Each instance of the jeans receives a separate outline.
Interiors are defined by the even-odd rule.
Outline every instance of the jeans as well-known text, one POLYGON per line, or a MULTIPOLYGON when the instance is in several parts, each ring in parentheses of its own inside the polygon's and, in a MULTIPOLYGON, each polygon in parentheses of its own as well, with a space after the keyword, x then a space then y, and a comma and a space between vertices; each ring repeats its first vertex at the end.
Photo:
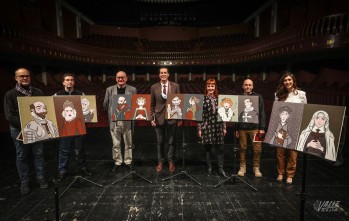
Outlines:
POLYGON ((36 178, 39 179, 45 178, 45 172, 44 149, 44 145, 43 141, 30 144, 23 144, 23 142, 16 139, 21 130, 17 128, 10 127, 11 137, 13 139, 16 149, 16 163, 21 183, 22 182, 28 182, 29 180, 29 171, 28 158, 30 155, 30 151, 31 151, 34 158, 34 162, 36 174, 36 178))
POLYGON ((85 151, 82 145, 82 136, 78 136, 74 137, 64 137, 59 140, 59 163, 58 167, 59 173, 66 173, 68 169, 68 162, 70 150, 70 148, 73 140, 75 143, 75 149, 74 147, 75 154, 76 160, 77 158, 78 168, 81 169, 86 168, 86 162, 85 151))

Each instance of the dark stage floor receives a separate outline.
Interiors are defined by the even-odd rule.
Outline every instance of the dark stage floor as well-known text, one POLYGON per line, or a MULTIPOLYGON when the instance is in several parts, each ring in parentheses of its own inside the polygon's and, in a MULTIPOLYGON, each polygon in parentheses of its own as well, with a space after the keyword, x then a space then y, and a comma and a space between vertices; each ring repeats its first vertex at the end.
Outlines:
MULTIPOLYGON (((135 167, 138 173, 150 180, 152 184, 136 176, 126 178, 114 184, 113 183, 129 173, 125 167, 116 173, 112 173, 113 163, 111 156, 111 141, 108 128, 90 128, 84 141, 87 152, 88 165, 93 174, 89 179, 104 186, 100 187, 79 178, 62 196, 59 201, 59 220, 204 220, 299 220, 301 211, 301 199, 302 169, 304 162, 299 154, 296 178, 291 186, 274 182, 276 177, 275 152, 274 148, 265 145, 263 150, 261 170, 263 174, 263 178, 255 178, 252 173, 252 152, 250 146, 247 154, 248 160, 248 170, 243 180, 257 189, 256 191, 238 179, 229 181, 216 188, 212 187, 223 180, 217 175, 207 176, 205 172, 205 154, 203 148, 196 144, 195 128, 186 128, 187 162, 188 174, 202 184, 201 186, 183 174, 171 179, 162 181, 170 175, 167 168, 160 175, 155 172, 156 160, 155 132, 151 127, 136 127, 135 132, 135 147, 133 152, 135 167)), ((19 180, 15 163, 15 152, 7 134, 1 134, 0 160, 1 170, 0 191, 0 220, 55 220, 55 205, 54 190, 52 180, 56 171, 56 165, 55 142, 47 143, 46 150, 48 173, 50 181, 50 189, 41 189, 32 181, 32 191, 29 195, 21 196, 19 188, 19 180)), ((349 179, 348 148, 344 147, 344 164, 337 166, 314 157, 308 156, 307 163, 306 190, 306 199, 304 209, 304 220, 349 220, 349 179)), ((232 136, 228 136, 225 151, 225 170, 231 175, 234 171, 232 136)), ((74 180, 75 163, 71 155, 69 176, 59 186, 59 194, 74 180)), ((182 141, 181 130, 178 130, 177 161, 177 172, 181 171, 181 159, 182 141)), ((32 172, 32 180, 35 176, 32 172)))

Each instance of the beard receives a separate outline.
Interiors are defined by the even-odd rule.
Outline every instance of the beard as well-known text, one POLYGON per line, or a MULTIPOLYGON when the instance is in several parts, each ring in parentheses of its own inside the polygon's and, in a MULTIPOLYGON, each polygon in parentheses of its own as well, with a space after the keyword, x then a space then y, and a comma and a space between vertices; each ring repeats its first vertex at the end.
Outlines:
POLYGON ((40 112, 42 113, 35 112, 36 115, 41 118, 44 119, 46 118, 47 112, 40 112))

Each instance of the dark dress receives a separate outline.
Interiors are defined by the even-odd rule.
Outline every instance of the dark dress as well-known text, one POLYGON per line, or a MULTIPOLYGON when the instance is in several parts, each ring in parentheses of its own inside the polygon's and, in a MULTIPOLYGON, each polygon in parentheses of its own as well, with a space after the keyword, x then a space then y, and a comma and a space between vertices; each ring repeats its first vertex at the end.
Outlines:
POLYGON ((202 130, 202 136, 201 143, 204 144, 224 144, 224 137, 223 130, 225 127, 225 123, 223 122, 218 122, 218 115, 217 111, 218 101, 214 96, 208 95, 204 97, 203 106, 203 111, 202 122, 198 124, 198 130, 202 130))

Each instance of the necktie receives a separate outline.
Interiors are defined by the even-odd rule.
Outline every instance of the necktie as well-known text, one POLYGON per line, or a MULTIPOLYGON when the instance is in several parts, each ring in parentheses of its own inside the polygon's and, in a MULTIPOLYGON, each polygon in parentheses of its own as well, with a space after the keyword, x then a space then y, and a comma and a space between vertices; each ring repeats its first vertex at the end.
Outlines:
POLYGON ((166 95, 166 85, 163 85, 163 94, 166 95))

